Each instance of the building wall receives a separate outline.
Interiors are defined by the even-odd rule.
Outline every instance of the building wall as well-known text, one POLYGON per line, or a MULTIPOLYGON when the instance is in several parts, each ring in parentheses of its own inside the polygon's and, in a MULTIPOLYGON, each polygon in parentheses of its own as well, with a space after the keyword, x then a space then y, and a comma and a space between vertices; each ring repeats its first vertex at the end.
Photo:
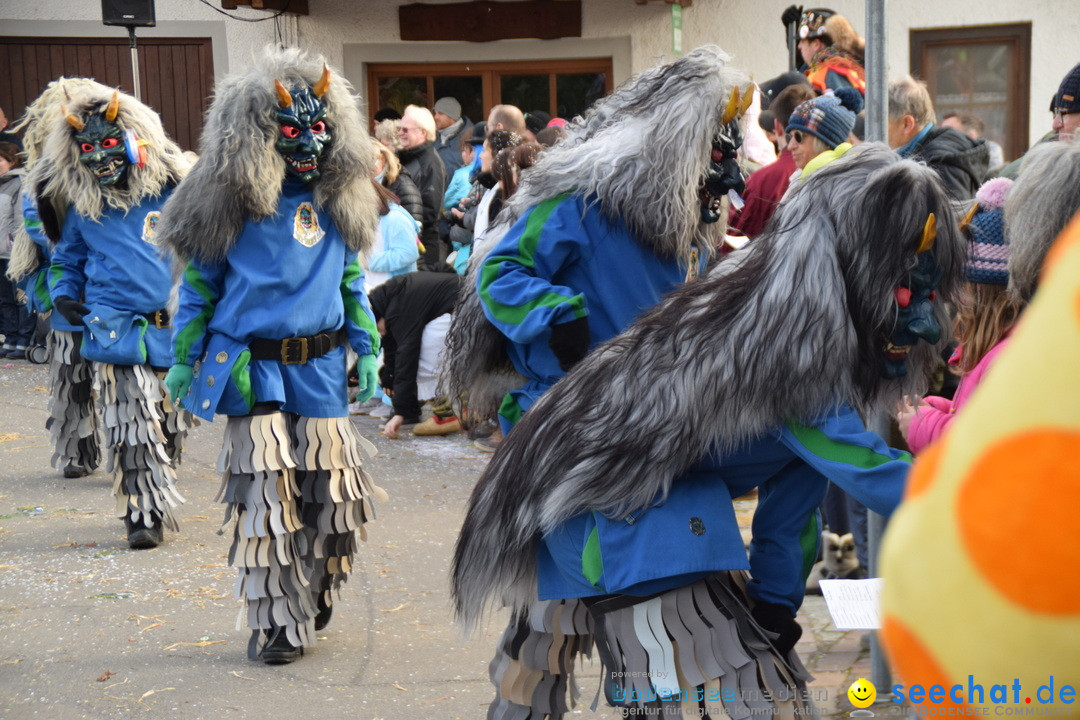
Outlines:
MULTIPOLYGON (((886 0, 886 51, 889 78, 909 72, 909 30, 920 29, 1031 22, 1032 28, 1029 135, 1032 143, 1050 130, 1051 120, 1048 105, 1062 78, 1080 59, 1080 2, 1076 0, 992 0, 945 2, 938 0, 886 0)), ((691 48, 704 43, 716 43, 734 56, 733 63, 751 73, 755 80, 764 81, 787 70, 787 53, 785 35, 780 16, 791 0, 756 0, 752 3, 741 0, 695 0, 694 5, 684 11, 683 26, 684 48, 691 48)), ((830 0, 819 4, 845 15, 859 33, 866 34, 866 3, 862 0, 830 0)))
MULTIPOLYGON (((632 0, 583 0, 582 38, 553 41, 526 40, 485 43, 400 43, 397 8, 402 0, 310 0, 311 15, 253 22, 235 21, 195 0, 157 0, 157 28, 138 29, 138 36, 208 36, 214 38, 216 75, 244 66, 263 45, 280 41, 320 52, 341 68, 357 87, 364 91, 366 62, 454 60, 505 60, 593 55, 612 55, 616 85, 637 71, 672 58, 671 7, 659 1, 637 6, 632 0)), ((1080 36, 1080 2, 1076 0, 966 0, 948 3, 935 0, 889 0, 887 4, 887 55, 890 77, 909 71, 908 33, 909 29, 1032 21, 1030 136, 1034 141, 1050 128, 1047 102, 1066 72, 1080 59, 1075 39, 1080 36)), ((705 43, 716 43, 733 55, 733 63, 762 81, 786 70, 787 54, 780 15, 791 0, 697 0, 683 12, 683 52, 705 43)), ((38 0, 32 3, 5 2, 0 5, 0 33, 12 35, 125 36, 126 30, 101 25, 99 3, 90 1, 38 0)), ((846 15, 859 32, 866 31, 864 0, 831 0, 827 5, 846 15)), ((242 8, 228 12, 239 17, 265 19, 268 13, 242 8)))

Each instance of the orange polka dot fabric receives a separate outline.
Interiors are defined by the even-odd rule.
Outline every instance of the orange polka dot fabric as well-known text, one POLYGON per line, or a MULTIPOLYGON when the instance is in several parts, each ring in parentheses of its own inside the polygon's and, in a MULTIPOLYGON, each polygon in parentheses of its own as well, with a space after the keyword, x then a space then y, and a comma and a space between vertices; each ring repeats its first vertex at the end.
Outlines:
MULTIPOLYGON (((905 500, 891 520, 880 553, 884 579, 882 636, 898 684, 948 687, 976 682, 989 690, 995 683, 1010 686, 1005 704, 1014 704, 1013 682, 1020 681, 1019 706, 1072 709, 1060 696, 1037 691, 1048 684, 1080 690, 1080 215, 1073 220, 1051 250, 1039 289, 1006 348, 944 437, 915 463, 905 500)), ((969 698, 964 699, 997 715, 990 697, 969 698)), ((954 703, 922 704, 923 708, 946 708, 954 703)))

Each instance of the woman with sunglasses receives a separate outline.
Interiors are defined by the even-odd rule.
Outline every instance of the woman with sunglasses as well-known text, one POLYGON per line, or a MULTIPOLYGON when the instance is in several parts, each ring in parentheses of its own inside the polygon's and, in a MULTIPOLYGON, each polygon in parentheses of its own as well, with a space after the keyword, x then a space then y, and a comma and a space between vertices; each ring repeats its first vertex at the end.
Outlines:
POLYGON ((791 115, 786 128, 787 149, 791 152, 798 170, 793 182, 810 174, 813 170, 842 155, 851 147, 848 139, 854 126, 857 113, 862 109, 863 101, 858 91, 851 88, 842 88, 833 93, 828 93, 800 104, 791 115))

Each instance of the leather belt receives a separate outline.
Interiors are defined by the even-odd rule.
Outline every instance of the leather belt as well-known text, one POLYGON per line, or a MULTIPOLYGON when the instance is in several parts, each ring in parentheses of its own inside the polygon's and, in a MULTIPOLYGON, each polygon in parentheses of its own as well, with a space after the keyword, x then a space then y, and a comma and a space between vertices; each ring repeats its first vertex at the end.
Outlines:
POLYGON ((162 309, 149 313, 143 314, 153 326, 158 329, 162 329, 169 328, 171 323, 171 317, 169 311, 166 309, 162 309))
POLYGON ((305 364, 310 360, 323 356, 344 343, 346 335, 343 328, 332 332, 319 334, 308 337, 297 337, 278 340, 261 338, 254 338, 249 345, 252 360, 276 360, 286 365, 305 364))

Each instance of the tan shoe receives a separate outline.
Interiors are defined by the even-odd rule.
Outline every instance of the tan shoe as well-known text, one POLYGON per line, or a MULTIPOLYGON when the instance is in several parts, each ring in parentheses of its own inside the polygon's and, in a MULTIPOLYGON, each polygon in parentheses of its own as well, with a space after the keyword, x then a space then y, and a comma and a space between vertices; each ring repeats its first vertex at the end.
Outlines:
POLYGON ((444 419, 437 416, 432 416, 414 427, 413 434, 416 436, 428 436, 447 435, 460 432, 461 428, 460 422, 456 416, 444 419))

